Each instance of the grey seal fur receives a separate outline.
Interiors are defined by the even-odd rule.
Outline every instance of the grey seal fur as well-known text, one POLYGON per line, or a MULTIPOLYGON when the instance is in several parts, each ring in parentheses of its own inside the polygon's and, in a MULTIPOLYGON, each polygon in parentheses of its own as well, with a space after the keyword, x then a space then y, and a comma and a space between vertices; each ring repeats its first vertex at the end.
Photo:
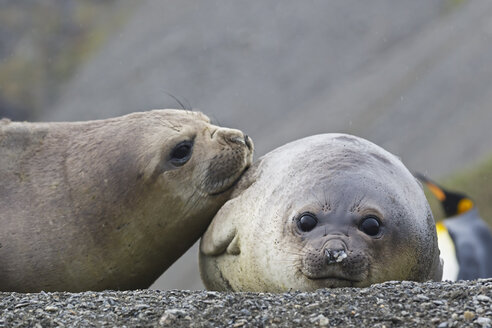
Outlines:
POLYGON ((231 188, 251 163, 253 147, 251 140, 240 131, 214 126, 202 113, 179 110, 153 110, 109 119, 83 122, 39 123, 11 122, 3 119, 0 124, 0 290, 21 292, 52 291, 72 291, 146 288, 192 245, 203 233, 216 212, 230 196, 231 188))
POLYGON ((389 280, 436 281, 441 280, 442 270, 433 217, 420 184, 398 158, 371 142, 354 136, 342 134, 322 134, 301 139, 280 147, 260 158, 240 180, 231 198, 218 212, 201 240, 199 257, 202 280, 208 289, 226 291, 283 292, 293 290, 309 291, 327 287, 362 287, 389 280))

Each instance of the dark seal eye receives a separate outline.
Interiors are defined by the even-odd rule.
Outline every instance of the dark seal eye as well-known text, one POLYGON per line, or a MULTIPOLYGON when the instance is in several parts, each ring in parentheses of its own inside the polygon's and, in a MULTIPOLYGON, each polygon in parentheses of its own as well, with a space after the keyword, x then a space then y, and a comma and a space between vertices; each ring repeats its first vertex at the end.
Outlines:
POLYGON ((307 232, 312 230, 317 225, 318 221, 312 214, 302 214, 300 218, 297 220, 297 224, 300 230, 304 232, 307 232))
POLYGON ((366 234, 370 236, 375 236, 379 234, 380 230, 380 222, 378 218, 371 216, 367 216, 369 217, 366 217, 361 221, 359 225, 359 229, 366 234))
POLYGON ((174 147, 174 148, 171 152, 170 156, 170 160, 175 166, 179 166, 183 165, 191 158, 193 147, 193 142, 191 141, 183 141, 174 147))

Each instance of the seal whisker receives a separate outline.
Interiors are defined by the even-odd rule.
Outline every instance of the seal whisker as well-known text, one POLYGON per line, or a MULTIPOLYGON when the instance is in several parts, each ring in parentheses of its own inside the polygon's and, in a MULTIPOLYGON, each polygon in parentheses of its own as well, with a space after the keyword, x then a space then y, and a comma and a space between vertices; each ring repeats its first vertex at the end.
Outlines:
POLYGON ((176 132, 180 132, 180 130, 182 127, 183 126, 178 123, 176 123, 174 124, 168 120, 166 120, 163 118, 157 118, 157 119, 163 126, 167 127, 172 130, 176 132))
POLYGON ((318 195, 311 189, 310 188, 310 192, 312 196, 313 196, 316 201, 316 203, 321 207, 319 208, 323 208, 324 204, 318 199, 318 195))
POLYGON ((283 253, 293 255, 303 255, 303 249, 301 248, 296 251, 295 249, 293 250, 283 250, 283 253))
POLYGON ((189 103, 186 99, 186 98, 183 97, 187 103, 188 105, 188 107, 184 106, 184 104, 175 96, 169 92, 165 90, 161 91, 169 96, 179 104, 183 110, 187 110, 192 111, 191 105, 189 103))
POLYGON ((203 194, 197 189, 195 189, 193 193, 188 199, 184 206, 185 210, 184 216, 186 216, 191 212, 198 206, 199 202, 198 203, 198 198, 203 197, 203 194), (191 206, 188 205, 192 204, 191 205, 191 206))
POLYGON ((325 188, 321 189, 323 190, 324 199, 325 203, 325 212, 327 212, 331 211, 332 206, 331 203, 331 199, 328 197, 327 197, 325 188))
POLYGON ((217 117, 214 115, 212 116, 213 120, 213 124, 214 122, 215 124, 220 126, 221 124, 217 117))

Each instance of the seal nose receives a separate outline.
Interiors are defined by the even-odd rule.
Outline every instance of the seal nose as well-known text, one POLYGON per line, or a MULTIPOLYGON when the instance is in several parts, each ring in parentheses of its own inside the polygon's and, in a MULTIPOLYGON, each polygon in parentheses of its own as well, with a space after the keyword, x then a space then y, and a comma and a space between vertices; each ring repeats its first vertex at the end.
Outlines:
POLYGON ((237 144, 238 145, 246 150, 246 153, 253 154, 254 146, 253 142, 249 136, 245 134, 240 130, 227 128, 219 127, 211 134, 212 139, 214 139, 223 144, 224 142, 230 146, 235 148, 237 144))
POLYGON ((246 145, 246 141, 243 135, 239 136, 231 136, 226 139, 231 142, 238 144, 245 145, 246 145))
POLYGON ((347 256, 345 249, 325 249, 324 252, 326 259, 327 264, 339 263, 343 261, 347 256))
POLYGON ((253 144, 251 140, 248 136, 244 134, 240 131, 239 130, 229 129, 228 134, 224 135, 224 139, 229 142, 230 142, 246 146, 249 150, 251 150, 253 146, 253 144))
POLYGON ((327 264, 339 263, 343 261, 347 256, 345 244, 342 241, 338 240, 329 240, 325 245, 324 251, 325 259, 327 264))

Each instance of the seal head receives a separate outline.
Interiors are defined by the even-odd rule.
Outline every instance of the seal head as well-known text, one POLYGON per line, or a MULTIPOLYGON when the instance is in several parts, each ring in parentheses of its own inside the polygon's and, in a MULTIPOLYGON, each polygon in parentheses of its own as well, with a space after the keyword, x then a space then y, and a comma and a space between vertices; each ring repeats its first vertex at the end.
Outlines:
POLYGON ((301 139, 281 147, 260 158, 240 181, 231 198, 218 212, 201 241, 200 254, 200 267, 202 278, 207 288, 221 290, 275 292, 349 286, 362 287, 389 280, 440 280, 442 272, 433 218, 420 184, 397 158, 381 148, 361 138, 340 134, 324 134, 301 139))

